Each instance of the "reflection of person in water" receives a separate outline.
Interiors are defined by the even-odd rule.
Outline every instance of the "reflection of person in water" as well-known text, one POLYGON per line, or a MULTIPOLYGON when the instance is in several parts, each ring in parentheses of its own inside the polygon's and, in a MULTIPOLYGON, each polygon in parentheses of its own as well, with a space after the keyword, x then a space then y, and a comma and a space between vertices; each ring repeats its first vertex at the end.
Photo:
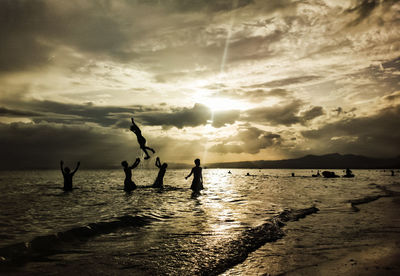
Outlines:
POLYGON ((132 125, 130 128, 130 130, 136 134, 138 143, 139 143, 140 147, 146 155, 144 158, 145 159, 149 159, 150 157, 147 151, 148 150, 153 151, 151 152, 155 153, 154 149, 150 148, 151 147, 146 146, 146 139, 142 136, 141 131, 137 125, 135 123, 133 118, 131 118, 132 124, 132 125))
POLYGON ((133 190, 137 188, 136 184, 133 182, 132 177, 132 169, 136 168, 140 162, 140 160, 138 157, 133 164, 131 165, 133 166, 129 166, 127 161, 122 161, 121 164, 123 167, 125 174, 124 186, 124 190, 128 192, 133 190))
POLYGON ((61 159, 60 163, 60 167, 64 178, 64 185, 63 189, 66 191, 72 191, 72 179, 74 175, 78 169, 80 165, 80 162, 77 162, 77 165, 74 171, 72 173, 69 167, 63 167, 64 162, 61 159))
POLYGON ((203 184, 202 169, 200 166, 200 159, 195 159, 194 162, 196 166, 192 168, 192 169, 189 175, 185 177, 185 179, 189 178, 192 174, 194 175, 192 183, 191 188, 194 192, 198 192, 203 189, 204 189, 203 184))
POLYGON ((151 186, 154 188, 163 188, 163 180, 166 170, 168 166, 168 164, 167 163, 163 163, 161 166, 160 158, 158 157, 157 156, 155 164, 159 169, 159 171, 156 179, 153 185, 151 186))

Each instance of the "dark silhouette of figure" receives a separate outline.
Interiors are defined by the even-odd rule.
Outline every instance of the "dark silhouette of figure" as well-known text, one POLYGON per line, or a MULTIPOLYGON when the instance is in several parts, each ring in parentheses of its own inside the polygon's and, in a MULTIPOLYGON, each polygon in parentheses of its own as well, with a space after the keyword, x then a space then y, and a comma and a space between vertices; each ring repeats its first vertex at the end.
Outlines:
POLYGON ((295 173, 293 171, 291 174, 292 177, 295 177, 295 173))
POLYGON ((194 191, 192 192, 198 193, 202 190, 204 189, 203 184, 202 169, 200 166, 200 159, 195 159, 194 162, 196 166, 192 168, 192 169, 189 175, 185 177, 185 179, 189 178, 192 174, 194 175, 191 187, 190 188, 194 191))
POLYGON ((63 189, 66 191, 72 191, 72 180, 74 175, 79 168, 80 164, 80 162, 77 162, 77 165, 74 171, 72 173, 69 167, 63 167, 64 163, 61 159, 60 164, 60 168, 64 178, 64 185, 63 189))
POLYGON ((136 134, 138 143, 139 143, 140 147, 142 150, 146 155, 144 158, 145 159, 149 159, 150 157, 147 151, 148 150, 153 151, 151 152, 155 153, 155 150, 147 146, 146 145, 146 139, 142 136, 141 131, 137 125, 135 123, 133 118, 131 118, 132 124, 132 125, 130 128, 130 130, 136 134))
POLYGON ((133 164, 131 165, 133 166, 129 166, 127 161, 122 161, 121 164, 123 167, 125 174, 124 186, 124 190, 127 192, 129 192, 137 188, 136 184, 133 182, 132 177, 132 169, 136 168, 140 162, 140 160, 138 157, 133 164))
POLYGON ((167 163, 163 163, 161 166, 160 158, 158 157, 156 158, 155 167, 156 165, 159 169, 159 171, 156 179, 153 185, 151 186, 154 188, 163 188, 163 180, 166 170, 168 166, 168 164, 167 163))
POLYGON ((394 170, 391 170, 391 176, 395 176, 395 174, 394 170))
POLYGON ((341 176, 336 175, 335 172, 327 171, 323 171, 322 174, 325 178, 337 178, 341 176))
POLYGON ((319 170, 317 170, 317 174, 313 174, 312 177, 320 177, 321 176, 319 170))
POLYGON ((349 178, 354 177, 354 175, 350 169, 348 168, 346 168, 345 172, 346 174, 342 177, 346 177, 349 178))

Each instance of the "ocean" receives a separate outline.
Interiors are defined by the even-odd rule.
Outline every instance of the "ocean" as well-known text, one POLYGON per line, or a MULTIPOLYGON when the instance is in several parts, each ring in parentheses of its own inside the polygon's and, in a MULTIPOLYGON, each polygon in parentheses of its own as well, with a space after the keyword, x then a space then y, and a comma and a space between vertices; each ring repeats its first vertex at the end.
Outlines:
MULTIPOLYGON (((190 189, 191 181, 184 178, 191 170, 167 170, 164 180, 164 189, 149 188, 157 176, 157 169, 133 169, 133 179, 139 188, 130 193, 123 192, 124 170, 79 170, 74 177, 74 190, 70 192, 62 191, 63 179, 60 170, 0 171, 0 273, 6 275, 47 275, 75 273, 81 275, 270 275, 293 274, 339 258, 351 251, 397 241, 400 231, 400 219, 395 216, 387 219, 384 202, 398 200, 400 181, 399 173, 395 176, 381 170, 353 170, 355 178, 334 178, 330 179, 311 177, 317 170, 223 169, 203 169, 204 189, 200 195, 193 195, 190 189)), ((333 170, 339 175, 345 174, 340 170, 333 170)))

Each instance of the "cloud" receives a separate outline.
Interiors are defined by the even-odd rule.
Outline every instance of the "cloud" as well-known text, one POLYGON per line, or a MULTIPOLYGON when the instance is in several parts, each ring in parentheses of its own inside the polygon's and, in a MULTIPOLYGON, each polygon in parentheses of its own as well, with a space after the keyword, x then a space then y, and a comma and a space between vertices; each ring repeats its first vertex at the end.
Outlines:
POLYGON ((259 103, 267 99, 272 97, 274 98, 287 99, 292 96, 292 92, 284 89, 277 88, 269 90, 261 89, 224 89, 220 91, 213 93, 213 96, 218 97, 225 97, 234 99, 247 100, 247 101, 259 103))
POLYGON ((14 116, 26 117, 31 118, 35 123, 45 122, 49 122, 69 124, 76 124, 95 123, 104 126, 112 126, 117 125, 122 120, 126 120, 128 123, 130 117, 137 112, 154 110, 151 108, 140 106, 125 107, 107 106, 96 106, 91 103, 81 104, 69 104, 52 101, 30 100, 9 100, 4 102, 13 107, 19 107, 19 109, 13 111, 7 108, 3 108, 3 112, 0 112, 5 115, 10 114, 14 114, 14 116))
POLYGON ((0 36, 3 40, 0 44, 0 72, 4 72, 21 70, 29 68, 34 68, 47 62, 51 48, 40 40, 35 34, 40 28, 41 22, 46 16, 46 5, 41 1, 20 1, 0 1, 0 16, 1 20, 0 29, 0 36))
POLYGON ((347 119, 325 125, 317 129, 312 130, 302 131, 301 134, 308 140, 307 143, 316 151, 350 153, 382 157, 395 156, 400 153, 400 129, 397 124, 400 120, 400 105, 388 107, 381 110, 377 113, 371 116, 352 118, 347 119))
POLYGON ((305 122, 309 121, 313 119, 323 115, 325 113, 323 108, 320 106, 315 106, 301 113, 301 120, 305 122))
POLYGON ((239 117, 239 111, 235 110, 225 111, 218 111, 213 114, 209 108, 204 105, 196 103, 192 108, 182 107, 184 108, 175 108, 167 112, 163 111, 147 112, 140 113, 137 117, 146 125, 155 126, 161 126, 165 127, 172 126, 176 127, 180 129, 186 127, 194 127, 202 125, 206 125, 208 121, 212 120, 212 125, 217 128, 221 127, 227 124, 233 124, 239 117))
POLYGON ((280 135, 265 131, 259 129, 254 127, 250 127, 240 131, 234 136, 229 137, 212 146, 209 151, 223 154, 230 153, 238 153, 236 154, 245 153, 256 154, 262 149, 276 146, 280 144, 282 139, 280 135))
POLYGON ((321 77, 313 75, 305 75, 307 76, 292 77, 265 82, 248 86, 242 86, 245 88, 250 88, 275 87, 282 87, 291 85, 296 84, 309 82, 313 80, 317 80, 321 78, 321 77))
POLYGON ((53 124, 33 124, 14 123, 10 124, 0 124, 0 144, 2 155, 8 157, 0 159, 1 168, 13 169, 28 168, 58 168, 58 164, 59 160, 63 159, 70 162, 82 161, 84 167, 109 166, 116 165, 123 158, 133 158, 126 153, 130 141, 119 134, 107 133, 98 129, 86 126, 64 126, 53 124))
POLYGON ((348 26, 355 26, 359 24, 370 15, 375 8, 379 5, 379 1, 377 0, 361 0, 363 1, 358 1, 358 4, 354 7, 347 10, 348 13, 357 13, 358 17, 354 20, 352 22, 348 23, 348 26))
POLYGON ((239 119, 240 115, 240 111, 238 110, 229 110, 225 111, 216 111, 213 113, 212 120, 212 126, 216 128, 219 128, 224 126, 228 124, 233 124, 239 119))
POLYGON ((0 107, 0 116, 4 116, 19 117, 28 117, 37 116, 41 116, 41 114, 39 113, 27 111, 17 110, 10 109, 2 107, 0 107))
POLYGON ((274 125, 285 125, 287 126, 298 123, 300 122, 300 118, 297 114, 304 103, 299 100, 295 100, 290 103, 277 105, 266 107, 260 107, 252 109, 246 110, 241 118, 250 122, 259 122, 268 123, 274 125))

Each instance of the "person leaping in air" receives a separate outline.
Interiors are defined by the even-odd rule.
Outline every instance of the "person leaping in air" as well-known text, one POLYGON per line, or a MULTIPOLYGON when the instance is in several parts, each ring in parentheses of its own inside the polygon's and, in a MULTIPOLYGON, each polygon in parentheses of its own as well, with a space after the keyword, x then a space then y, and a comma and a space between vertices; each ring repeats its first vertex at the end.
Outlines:
POLYGON ((150 157, 147 151, 148 150, 152 151, 152 153, 155 153, 155 150, 147 146, 146 145, 146 139, 142 136, 141 131, 137 125, 135 123, 133 118, 131 118, 132 124, 132 125, 130 128, 130 130, 136 134, 138 142, 140 146, 140 147, 146 155, 144 158, 145 159, 149 159, 150 157))

